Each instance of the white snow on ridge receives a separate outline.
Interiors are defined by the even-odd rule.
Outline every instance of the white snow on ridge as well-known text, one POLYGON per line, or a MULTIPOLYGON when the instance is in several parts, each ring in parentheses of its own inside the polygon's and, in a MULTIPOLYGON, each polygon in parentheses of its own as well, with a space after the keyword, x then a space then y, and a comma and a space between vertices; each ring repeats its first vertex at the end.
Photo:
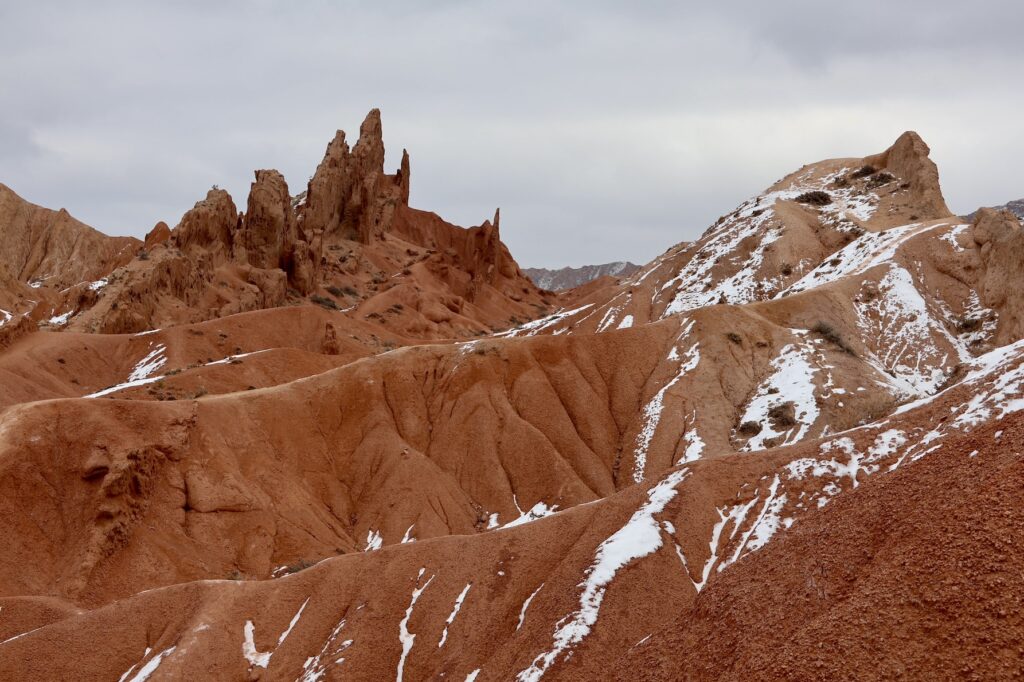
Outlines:
POLYGON ((243 655, 252 666, 267 668, 273 655, 280 647, 291 633, 302 614, 309 601, 308 596, 293 617, 287 627, 279 637, 275 648, 268 652, 261 652, 256 649, 254 640, 255 628, 252 620, 247 620, 243 629, 244 640, 242 645, 243 655))
MULTIPOLYGON (((925 406, 951 391, 966 389, 967 401, 948 408, 951 419, 904 430, 888 426, 888 420, 856 428, 821 442, 819 450, 823 457, 804 457, 790 461, 772 478, 768 486, 761 485, 750 500, 716 509, 718 520, 713 527, 709 544, 709 557, 704 566, 700 581, 692 581, 696 590, 702 589, 713 572, 721 572, 747 554, 761 549, 773 539, 781 528, 789 528, 800 514, 824 506, 844 489, 856 488, 864 477, 892 471, 908 461, 916 461, 942 447, 942 440, 951 433, 968 432, 979 425, 992 423, 1011 413, 1024 410, 1024 340, 967 361, 973 369, 959 384, 901 407, 893 414, 900 414, 925 406), (870 445, 858 446, 853 437, 855 433, 868 434, 870 445), (760 508, 757 516, 750 520, 750 512, 756 507, 760 508), (811 483, 810 478, 821 479, 811 483)), ((977 452, 965 452, 963 456, 977 456, 977 452)))
POLYGON ((56 326, 64 326, 73 315, 74 311, 72 310, 59 315, 54 316, 48 319, 49 324, 56 326))
POLYGON ((647 499, 623 526, 598 547, 592 564, 585 572, 578 609, 557 622, 551 649, 538 655, 529 666, 517 675, 518 682, 537 682, 562 655, 568 653, 587 637, 597 620, 605 592, 619 571, 631 562, 653 554, 663 546, 660 524, 655 518, 677 494, 676 488, 690 472, 684 468, 673 472, 648 491, 647 499))
POLYGON ((496 337, 513 337, 523 335, 528 336, 535 335, 565 319, 570 318, 579 313, 595 305, 590 303, 568 311, 562 310, 545 317, 524 324, 514 329, 499 333, 493 335, 496 337))
POLYGON ((809 191, 827 191, 832 199, 830 203, 819 208, 822 220, 840 229, 855 228, 849 217, 862 221, 870 219, 880 199, 872 192, 858 194, 853 187, 835 187, 834 182, 852 169, 842 169, 815 181, 807 181, 806 176, 797 179, 788 189, 772 191, 745 202, 718 226, 712 228, 694 245, 695 251, 690 259, 675 276, 664 283, 659 292, 671 290, 674 294, 662 317, 718 303, 740 304, 757 300, 763 291, 776 288, 782 280, 777 277, 769 280, 761 269, 768 247, 782 235, 778 228, 768 227, 775 216, 776 201, 792 200, 809 191), (713 268, 724 262, 739 266, 731 276, 715 279, 712 275, 713 268), (739 254, 741 244, 759 236, 758 242, 745 258, 739 254))
POLYGON ((686 447, 682 458, 676 464, 691 462, 697 460, 703 455, 706 444, 699 434, 696 427, 696 411, 695 409, 690 418, 690 428, 685 431, 683 437, 686 447))
POLYGON ((529 606, 533 599, 543 587, 545 583, 541 583, 527 598, 522 605, 516 629, 516 631, 520 630, 525 621, 526 614, 529 606))
POLYGON ((147 378, 162 367, 168 361, 165 356, 166 346, 160 343, 158 346, 137 363, 135 367, 129 375, 128 382, 138 381, 147 378))
POLYGON ((544 501, 538 501, 531 509, 521 514, 521 516, 501 526, 501 528, 510 528, 540 519, 555 513, 558 508, 557 504, 549 506, 544 501))
POLYGON ((946 224, 926 225, 914 223, 877 232, 867 232, 848 244, 810 272, 775 296, 776 300, 790 294, 808 290, 828 283, 849 275, 858 274, 878 265, 886 265, 891 263, 899 247, 913 237, 946 226, 946 224))
MULTIPOLYGON (((331 644, 336 640, 347 622, 347 618, 342 618, 332 631, 325 641, 320 651, 317 655, 307 658, 303 666, 303 674, 296 682, 318 682, 326 673, 326 669, 333 661, 323 661, 331 644)), ((332 658, 339 655, 352 645, 354 640, 349 639, 340 643, 339 647, 330 654, 332 658)), ((334 663, 340 665, 345 658, 334 659, 334 663)))
POLYGON ((758 388, 754 397, 749 402, 739 423, 755 422, 761 425, 760 432, 752 436, 741 450, 746 451, 765 449, 769 439, 782 439, 779 444, 793 443, 803 438, 818 417, 819 409, 816 403, 814 378, 818 368, 811 362, 816 352, 811 342, 798 342, 786 345, 771 363, 774 371, 758 388), (772 408, 793 402, 796 422, 795 426, 775 428, 769 415, 772 408))
POLYGON ((637 436, 633 474, 634 482, 642 482, 645 472, 648 449, 660 422, 664 404, 664 397, 668 390, 673 386, 686 374, 698 365, 700 359, 699 342, 694 344, 686 352, 684 356, 685 360, 681 365, 676 376, 658 391, 648 404, 644 407, 642 416, 644 421, 643 426, 637 436))
POLYGON ((266 352, 271 349, 263 349, 255 351, 232 355, 221 359, 205 363, 205 366, 211 366, 231 363, 232 361, 247 357, 261 353, 266 352))

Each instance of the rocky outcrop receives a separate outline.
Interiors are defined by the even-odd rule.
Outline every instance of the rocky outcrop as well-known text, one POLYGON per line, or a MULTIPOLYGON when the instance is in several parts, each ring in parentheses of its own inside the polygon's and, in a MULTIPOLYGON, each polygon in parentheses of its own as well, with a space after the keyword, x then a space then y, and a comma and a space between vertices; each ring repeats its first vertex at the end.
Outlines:
POLYGON ((329 145, 324 158, 307 187, 305 203, 301 205, 299 219, 306 231, 321 232, 327 236, 338 236, 367 244, 389 230, 396 206, 408 206, 410 170, 408 154, 404 152, 400 170, 394 175, 386 175, 383 170, 384 152, 380 112, 374 108, 361 125, 359 138, 354 148, 350 151, 343 131, 339 130, 329 145))
POLYGON ((144 242, 145 248, 149 249, 159 244, 165 243, 169 241, 172 235, 171 230, 165 222, 159 221, 154 227, 146 236, 144 242))
POLYGON ((277 170, 257 170, 249 193, 247 209, 242 221, 235 249, 236 258, 260 268, 281 268, 284 252, 296 242, 295 218, 291 210, 288 188, 283 176, 277 170))
POLYGON ((1021 337, 1024 332, 1024 304, 1017 287, 1024 277, 1024 230, 1016 216, 1008 211, 982 208, 977 213, 971 227, 971 232, 979 250, 983 271, 979 289, 982 305, 999 311, 999 324, 996 340, 998 346, 1021 337))
POLYGON ((174 231, 174 242, 177 247, 186 252, 194 252, 198 249, 206 250, 214 256, 214 260, 222 262, 230 256, 233 236, 239 225, 239 216, 233 200, 225 190, 214 188, 208 192, 207 196, 186 213, 174 231))
POLYGON ((53 328, 110 333, 139 332, 159 326, 196 322, 264 307, 309 301, 367 319, 414 338, 447 338, 478 335, 532 318, 549 304, 518 268, 499 236, 498 217, 470 230, 457 227, 434 215, 409 208, 410 158, 405 150, 395 174, 384 173, 385 154, 379 110, 372 110, 364 120, 355 147, 349 148, 344 131, 338 131, 305 191, 292 198, 283 174, 271 169, 257 170, 242 214, 227 191, 214 187, 184 215, 173 231, 161 222, 147 235, 144 247, 126 254, 122 266, 97 273, 96 287, 57 293, 44 284, 44 292, 55 294, 37 319, 55 321, 53 328))
POLYGON ((97 279, 131 259, 141 244, 139 240, 128 237, 109 237, 73 218, 65 209, 55 211, 38 206, 26 201, 5 185, 0 184, 0 261, 15 278, 22 282, 40 282, 58 289, 97 279))
POLYGON ((913 197, 913 202, 922 210, 921 218, 930 219, 952 216, 941 193, 938 170, 934 162, 929 158, 930 148, 916 132, 908 131, 901 135, 891 147, 879 154, 863 159, 866 165, 879 170, 883 169, 887 170, 903 181, 913 197))

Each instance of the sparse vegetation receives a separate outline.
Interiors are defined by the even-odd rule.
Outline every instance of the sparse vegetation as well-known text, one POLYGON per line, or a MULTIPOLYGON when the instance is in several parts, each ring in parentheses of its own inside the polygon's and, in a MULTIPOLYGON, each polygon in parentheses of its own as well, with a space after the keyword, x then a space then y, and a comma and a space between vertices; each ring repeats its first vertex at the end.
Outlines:
POLYGON ((833 325, 825 321, 820 320, 812 327, 812 331, 833 344, 852 356, 857 356, 852 347, 845 341, 833 325))
POLYGON ((762 429, 762 425, 756 421, 746 421, 739 426, 737 433, 741 436, 749 438, 760 433, 762 429))
POLYGON ((729 341, 735 344, 740 345, 742 344, 742 337, 738 334, 734 332, 730 332, 726 334, 729 341))
POLYGON ((862 178, 867 177, 876 173, 877 169, 870 165, 866 165, 850 174, 850 179, 858 179, 862 178))
POLYGON ((806 192, 794 198, 796 202, 816 206, 824 206, 830 204, 832 201, 831 195, 826 192, 819 190, 815 190, 813 191, 806 192))
POLYGON ((980 318, 968 316, 959 320, 957 324, 957 330, 961 333, 966 333, 978 331, 982 327, 983 322, 980 318))
POLYGON ((796 425, 797 421, 795 417, 795 406, 793 402, 786 402, 771 407, 768 412, 768 416, 774 428, 779 429, 786 429, 796 425))
POLYGON ((879 172, 870 178, 867 185, 868 189, 874 189, 894 181, 896 178, 892 174, 885 172, 879 172))
POLYGON ((284 575, 294 574, 313 566, 318 562, 312 561, 303 558, 285 567, 282 573, 284 575))
POLYGON ((310 295, 311 302, 328 309, 338 310, 338 305, 334 300, 317 294, 310 295))

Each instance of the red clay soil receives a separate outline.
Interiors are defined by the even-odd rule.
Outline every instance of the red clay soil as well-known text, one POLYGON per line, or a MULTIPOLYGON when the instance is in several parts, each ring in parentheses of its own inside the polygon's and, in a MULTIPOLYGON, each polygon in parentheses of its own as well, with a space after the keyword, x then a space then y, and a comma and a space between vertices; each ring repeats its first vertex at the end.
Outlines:
POLYGON ((1024 547, 1020 532, 1024 525, 1024 426, 1015 418, 948 441, 938 453, 838 497, 822 511, 810 515, 766 549, 737 563, 701 593, 694 606, 618 661, 616 680, 709 680, 960 679, 979 680, 1018 679, 1024 669, 1024 547))

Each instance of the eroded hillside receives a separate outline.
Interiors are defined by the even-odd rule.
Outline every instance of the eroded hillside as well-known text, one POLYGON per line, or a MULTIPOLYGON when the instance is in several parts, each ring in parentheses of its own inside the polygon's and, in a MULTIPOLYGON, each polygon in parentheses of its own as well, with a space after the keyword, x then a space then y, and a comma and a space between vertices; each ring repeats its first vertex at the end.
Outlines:
POLYGON ((19 302, 37 290, 37 300, 9 312, 0 353, 0 524, 8 544, 0 557, 0 676, 7 678, 174 679, 779 679, 941 677, 965 660, 964 675, 1001 679, 1020 669, 1019 574, 1019 411, 1024 405, 1024 356, 1018 298, 1024 232, 1013 214, 984 209, 968 224, 948 213, 925 142, 908 132, 883 153, 807 165, 719 220, 699 240, 674 247, 627 279, 555 295, 532 286, 498 238, 498 217, 466 231, 408 206, 409 155, 394 175, 384 174, 379 114, 370 113, 352 150, 339 132, 304 193, 293 198, 279 173, 259 171, 242 215, 224 192, 214 190, 173 229, 157 227, 134 257, 63 291, 10 270, 4 294, 19 302))

